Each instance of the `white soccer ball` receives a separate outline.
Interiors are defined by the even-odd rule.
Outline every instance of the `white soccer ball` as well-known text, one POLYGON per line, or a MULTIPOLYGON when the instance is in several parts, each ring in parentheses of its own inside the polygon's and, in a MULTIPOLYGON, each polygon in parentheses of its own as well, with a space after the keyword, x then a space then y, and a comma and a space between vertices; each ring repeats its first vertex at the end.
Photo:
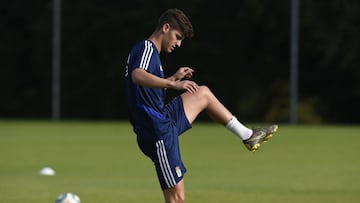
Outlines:
POLYGON ((79 197, 76 194, 68 192, 66 193, 64 193, 58 196, 55 202, 56 203, 79 203, 81 202, 79 197))

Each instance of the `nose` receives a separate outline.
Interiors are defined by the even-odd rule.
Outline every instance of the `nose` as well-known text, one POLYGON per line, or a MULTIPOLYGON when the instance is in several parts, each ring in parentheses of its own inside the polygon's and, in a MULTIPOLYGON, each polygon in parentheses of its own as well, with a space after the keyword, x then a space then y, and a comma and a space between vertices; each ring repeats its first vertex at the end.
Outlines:
POLYGON ((179 40, 178 40, 176 44, 179 48, 181 46, 181 42, 183 41, 179 40))

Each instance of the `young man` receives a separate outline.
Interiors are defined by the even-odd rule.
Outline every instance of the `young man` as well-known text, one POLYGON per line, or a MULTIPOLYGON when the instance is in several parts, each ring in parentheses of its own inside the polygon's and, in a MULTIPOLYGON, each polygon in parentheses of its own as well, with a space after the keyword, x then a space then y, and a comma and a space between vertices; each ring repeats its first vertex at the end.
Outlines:
POLYGON ((180 47, 183 39, 193 37, 193 31, 192 25, 186 15, 181 11, 177 9, 169 9, 160 16, 157 27, 151 36, 147 39, 140 42, 133 47, 129 55, 126 68, 126 87, 130 121, 137 136, 137 141, 139 146, 143 153, 151 159, 154 163, 159 181, 164 194, 165 202, 169 203, 185 201, 184 182, 183 177, 186 171, 185 167, 181 159, 178 136, 187 130, 191 128, 191 124, 201 111, 206 111, 212 119, 224 125, 236 135, 240 137, 247 148, 251 151, 255 151, 260 147, 261 143, 268 140, 277 129, 277 125, 273 125, 268 128, 260 129, 249 129, 242 124, 226 109, 206 86, 200 86, 195 82, 187 79, 192 77, 194 70, 189 67, 180 67, 175 74, 165 79, 159 53, 164 52, 171 53, 176 47, 180 47), (185 92, 175 98, 167 104, 164 103, 166 89, 186 90, 185 92))

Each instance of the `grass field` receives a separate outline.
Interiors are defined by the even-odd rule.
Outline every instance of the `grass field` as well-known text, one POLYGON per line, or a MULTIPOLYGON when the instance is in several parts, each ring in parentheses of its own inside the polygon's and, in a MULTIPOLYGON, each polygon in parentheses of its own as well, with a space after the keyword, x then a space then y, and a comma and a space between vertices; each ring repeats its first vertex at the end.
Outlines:
MULTIPOLYGON (((265 203, 338 203, 342 202, 353 203, 360 203, 360 126, 298 126, 280 125, 279 131, 269 143, 264 144, 257 153, 249 153, 239 140, 220 125, 199 123, 181 137, 183 159, 188 170, 185 179, 187 202, 225 203, 230 202, 265 203)), ((70 191, 79 195, 83 203, 118 203, 122 202, 143 203, 163 202, 163 198, 158 184, 152 164, 139 150, 130 126, 125 122, 90 122, 0 121, 0 203, 44 203, 53 202, 60 193, 70 191), (56 176, 40 176, 38 173, 40 169, 47 166, 56 170, 56 176)))

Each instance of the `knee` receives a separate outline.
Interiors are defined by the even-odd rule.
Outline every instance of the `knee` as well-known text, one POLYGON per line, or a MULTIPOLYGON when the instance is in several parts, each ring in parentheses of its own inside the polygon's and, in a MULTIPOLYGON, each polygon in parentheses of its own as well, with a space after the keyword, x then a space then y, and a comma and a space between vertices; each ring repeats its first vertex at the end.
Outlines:
POLYGON ((174 198, 175 201, 173 202, 180 203, 185 203, 185 195, 183 194, 176 194, 174 198))
POLYGON ((185 203, 185 195, 182 193, 174 193, 170 195, 165 197, 165 202, 168 203, 185 203))
POLYGON ((165 202, 168 203, 185 203, 185 195, 183 183, 177 185, 173 188, 162 191, 164 192, 165 202))
POLYGON ((198 90, 199 94, 203 95, 204 96, 212 95, 212 93, 210 89, 206 86, 204 85, 200 85, 198 90))
POLYGON ((211 90, 205 85, 200 85, 199 87, 199 91, 203 91, 207 92, 211 90))
POLYGON ((211 101, 214 97, 213 93, 212 92, 207 86, 203 85, 201 85, 198 90, 198 95, 199 93, 200 97, 206 99, 207 101, 211 101))

